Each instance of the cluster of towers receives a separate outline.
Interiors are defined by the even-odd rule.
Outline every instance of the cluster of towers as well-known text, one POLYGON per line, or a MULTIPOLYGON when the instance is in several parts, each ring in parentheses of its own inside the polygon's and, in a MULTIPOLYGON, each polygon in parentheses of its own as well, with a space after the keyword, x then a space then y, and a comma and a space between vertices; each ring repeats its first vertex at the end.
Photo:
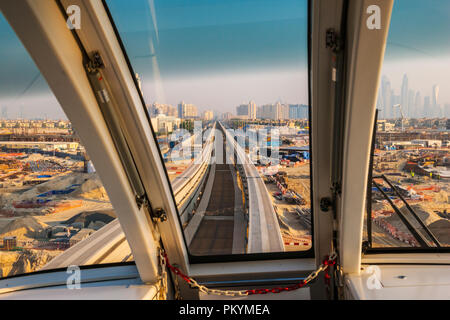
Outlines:
POLYGON ((422 97, 421 93, 410 88, 408 81, 408 77, 405 73, 403 77, 400 93, 396 94, 392 88, 390 80, 385 76, 382 77, 381 84, 378 92, 377 109, 379 109, 379 119, 385 119, 402 118, 402 111, 405 118, 427 118, 450 117, 450 104, 443 105, 439 104, 439 85, 432 85, 431 96, 422 97))

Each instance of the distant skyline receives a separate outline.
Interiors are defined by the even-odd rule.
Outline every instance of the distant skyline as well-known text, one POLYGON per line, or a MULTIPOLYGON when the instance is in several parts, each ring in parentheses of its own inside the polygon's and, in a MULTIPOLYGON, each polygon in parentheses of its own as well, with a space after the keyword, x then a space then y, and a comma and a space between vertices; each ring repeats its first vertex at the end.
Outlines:
POLYGON ((377 99, 377 109, 379 110, 378 119, 388 119, 399 118, 402 114, 406 118, 423 118, 450 117, 450 104, 442 103, 440 97, 440 87, 437 83, 424 93, 412 87, 409 75, 405 73, 402 78, 401 84, 400 88, 395 88, 391 79, 385 75, 382 76, 377 99))
MULTIPOLYGON (((254 100, 258 105, 278 102, 296 104, 308 104, 307 53, 307 0, 290 0, 281 2, 274 0, 261 0, 257 2, 246 0, 199 0, 187 3, 181 0, 138 0, 132 1, 106 0, 135 71, 140 74, 142 89, 147 105, 154 102, 167 103, 175 106, 182 100, 196 105, 201 110, 213 110, 217 112, 235 112, 236 106, 254 100)), ((439 85, 439 104, 450 104, 450 43, 448 33, 450 29, 450 0, 395 0, 382 74, 390 79, 392 88, 398 95, 401 91, 403 74, 408 74, 409 88, 421 92, 423 97, 432 95, 432 85, 439 85)), ((0 52, 0 108, 7 108, 8 118, 20 117, 21 113, 26 118, 66 119, 65 115, 36 66, 0 12, 0 38, 2 45, 0 52)))

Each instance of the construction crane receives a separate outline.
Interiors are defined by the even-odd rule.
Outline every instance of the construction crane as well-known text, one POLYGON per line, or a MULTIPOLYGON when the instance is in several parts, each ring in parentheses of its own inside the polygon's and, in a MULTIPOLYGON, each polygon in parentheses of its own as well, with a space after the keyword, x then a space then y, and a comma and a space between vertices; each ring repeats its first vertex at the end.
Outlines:
POLYGON ((401 104, 396 104, 392 106, 394 107, 392 108, 394 108, 398 107, 400 111, 401 117, 401 131, 404 132, 404 122, 405 118, 402 108, 401 104))

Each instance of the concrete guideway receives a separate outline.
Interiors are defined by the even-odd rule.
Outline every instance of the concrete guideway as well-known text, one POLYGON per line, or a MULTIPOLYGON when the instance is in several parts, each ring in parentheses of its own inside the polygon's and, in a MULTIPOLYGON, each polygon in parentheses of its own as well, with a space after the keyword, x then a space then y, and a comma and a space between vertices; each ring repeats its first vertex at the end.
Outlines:
POLYGON ((224 132, 216 131, 220 136, 215 138, 217 143, 212 160, 211 169, 206 188, 197 211, 191 221, 195 224, 195 228, 190 228, 190 224, 185 230, 185 234, 188 241, 190 252, 195 255, 239 254, 244 254, 246 245, 245 240, 246 232, 244 214, 244 210, 242 200, 242 191, 238 188, 237 178, 234 166, 226 163, 226 149, 227 145, 218 143, 223 141, 224 132))
POLYGON ((180 216, 181 221, 183 224, 189 221, 189 215, 187 214, 188 208, 192 206, 191 200, 196 197, 205 181, 204 182, 211 160, 211 153, 213 149, 213 145, 212 141, 215 123, 207 138, 201 154, 198 159, 194 160, 186 170, 172 182, 172 187, 174 194, 175 200, 180 216))
POLYGON ((268 192, 266 187, 256 168, 250 161, 242 148, 225 128, 221 123, 220 125, 226 134, 226 139, 234 145, 238 163, 242 163, 247 180, 249 203, 249 235, 247 253, 277 252, 284 252, 284 246, 277 217, 268 192))

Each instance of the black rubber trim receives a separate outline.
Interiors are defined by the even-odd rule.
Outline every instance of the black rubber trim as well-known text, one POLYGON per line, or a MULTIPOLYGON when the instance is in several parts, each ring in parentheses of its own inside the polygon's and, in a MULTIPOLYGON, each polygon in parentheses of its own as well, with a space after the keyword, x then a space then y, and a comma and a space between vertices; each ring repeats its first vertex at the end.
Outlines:
MULTIPOLYGON (((51 269, 45 270, 40 270, 32 272, 19 274, 0 278, 0 282, 4 280, 16 278, 21 277, 37 275, 42 274, 59 272, 63 272, 67 271, 67 267, 62 267, 60 268, 51 269)), ((77 266, 82 270, 96 269, 103 268, 116 267, 125 266, 129 266, 134 265, 135 267, 135 263, 134 261, 130 261, 128 262, 107 263, 103 264, 87 265, 77 266)))

